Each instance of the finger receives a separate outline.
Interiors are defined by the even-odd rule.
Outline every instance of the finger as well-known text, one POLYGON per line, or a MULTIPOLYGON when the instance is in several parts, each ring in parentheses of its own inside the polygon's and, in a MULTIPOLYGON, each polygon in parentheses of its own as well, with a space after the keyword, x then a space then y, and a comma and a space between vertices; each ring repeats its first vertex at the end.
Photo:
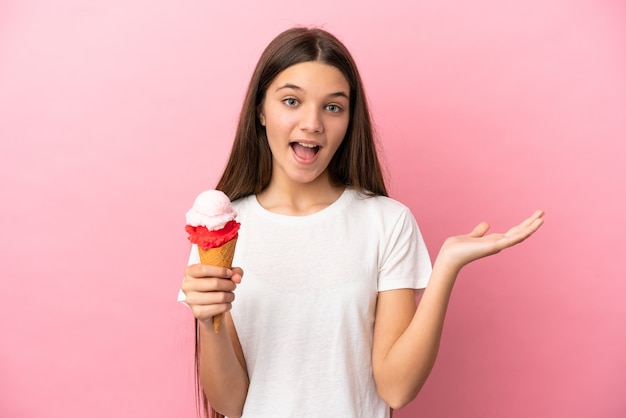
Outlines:
POLYGON ((191 308, 194 316, 200 321, 206 321, 210 320, 215 316, 223 313, 228 311, 232 308, 232 304, 228 303, 223 304, 205 305, 192 305, 191 308))
POLYGON ((237 286, 234 282, 228 279, 216 278, 186 278, 181 285, 181 288, 185 294, 192 292, 223 292, 225 291, 230 292, 235 290, 237 286))
POLYGON ((235 294, 232 292, 189 292, 186 297, 186 303, 191 306, 217 305, 231 303, 235 300, 235 294))
POLYGON ((485 222, 482 222, 473 229, 468 235, 468 236, 473 237, 482 237, 488 231, 490 227, 489 223, 485 222))
POLYGON ((532 230, 534 232, 543 222, 542 218, 545 212, 538 210, 530 217, 521 222, 520 224, 511 228, 506 234, 512 234, 510 235, 516 234, 520 231, 532 230))
POLYGON ((531 229, 531 234, 537 231, 541 225, 543 225, 544 222, 542 218, 537 218, 539 219, 535 219, 531 225, 529 227, 530 231, 531 229))
POLYGON ((231 269, 225 267, 209 265, 205 264, 195 264, 185 267, 185 276, 197 278, 210 277, 227 278, 229 279, 233 273, 231 269))
POLYGON ((535 233, 539 227, 543 224, 543 220, 539 217, 537 217, 528 224, 525 222, 517 226, 512 228, 504 234, 503 240, 505 243, 506 247, 511 247, 509 246, 515 245, 525 240, 535 233))
POLYGON ((241 268, 237 267, 233 267, 232 269, 233 275, 232 273, 231 279, 234 283, 239 284, 241 283, 243 275, 243 271, 241 268))
POLYGON ((539 220, 543 217, 544 213, 542 210, 538 210, 534 212, 532 216, 523 221, 519 226, 522 227, 530 227, 535 224, 537 220, 539 220))

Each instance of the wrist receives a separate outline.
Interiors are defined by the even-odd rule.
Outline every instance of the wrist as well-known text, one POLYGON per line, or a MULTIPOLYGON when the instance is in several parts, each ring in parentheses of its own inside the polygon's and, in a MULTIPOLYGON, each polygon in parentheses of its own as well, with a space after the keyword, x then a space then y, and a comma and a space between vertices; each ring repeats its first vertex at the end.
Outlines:
POLYGON ((198 326, 202 331, 209 331, 213 332, 213 320, 211 316, 210 318, 206 319, 199 319, 197 320, 198 326))
POLYGON ((437 257, 433 265, 433 276, 439 276, 447 278, 453 281, 455 280, 463 266, 455 262, 450 259, 444 254, 440 253, 437 257))

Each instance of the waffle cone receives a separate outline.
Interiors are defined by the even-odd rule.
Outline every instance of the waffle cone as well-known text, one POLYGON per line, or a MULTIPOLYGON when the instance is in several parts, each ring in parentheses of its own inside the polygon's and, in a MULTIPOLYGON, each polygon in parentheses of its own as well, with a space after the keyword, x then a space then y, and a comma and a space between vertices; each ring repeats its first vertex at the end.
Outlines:
MULTIPOLYGON (((201 263, 206 264, 230 268, 232 265, 237 239, 235 238, 216 248, 210 248, 205 250, 200 247, 198 247, 201 263)), ((223 314, 219 314, 213 317, 213 324, 215 333, 219 332, 221 325, 223 314)))

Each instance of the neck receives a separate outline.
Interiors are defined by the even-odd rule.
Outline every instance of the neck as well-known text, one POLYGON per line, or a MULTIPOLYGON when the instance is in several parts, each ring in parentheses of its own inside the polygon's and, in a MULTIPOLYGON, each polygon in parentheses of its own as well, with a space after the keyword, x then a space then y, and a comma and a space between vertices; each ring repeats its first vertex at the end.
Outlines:
POLYGON ((342 186, 335 186, 331 185, 329 180, 324 181, 317 181, 305 184, 297 183, 282 184, 276 181, 271 181, 267 188, 257 195, 257 199, 260 205, 271 212, 293 216, 300 216, 309 215, 324 209, 336 201, 341 195, 346 187, 342 186))

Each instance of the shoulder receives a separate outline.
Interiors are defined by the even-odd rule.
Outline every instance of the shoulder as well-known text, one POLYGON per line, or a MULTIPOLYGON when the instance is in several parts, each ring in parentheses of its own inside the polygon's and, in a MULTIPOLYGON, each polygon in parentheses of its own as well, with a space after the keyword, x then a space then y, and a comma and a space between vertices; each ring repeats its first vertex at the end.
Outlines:
POLYGON ((353 189, 349 189, 354 209, 362 210, 371 214, 379 214, 388 219, 395 219, 407 217, 413 217, 411 210, 406 205, 399 201, 389 197, 384 196, 368 195, 353 189))
POLYGON ((232 201, 232 205, 235 210, 240 211, 238 210, 243 210, 247 207, 249 206, 252 201, 253 198, 254 200, 256 195, 252 194, 232 201))

